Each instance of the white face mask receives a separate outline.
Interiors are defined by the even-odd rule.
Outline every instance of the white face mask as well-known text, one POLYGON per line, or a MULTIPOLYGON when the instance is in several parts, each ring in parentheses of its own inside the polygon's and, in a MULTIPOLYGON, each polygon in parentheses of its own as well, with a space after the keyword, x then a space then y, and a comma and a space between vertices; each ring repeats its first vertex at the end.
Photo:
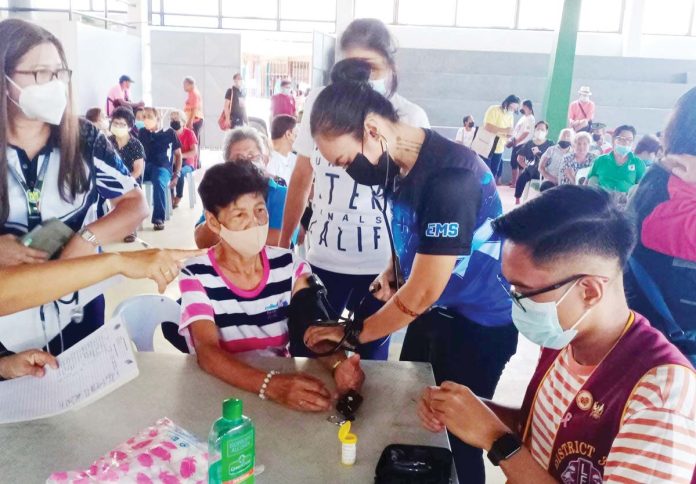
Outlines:
POLYGON ((372 88, 383 96, 386 96, 387 92, 386 80, 383 78, 379 79, 370 79, 369 82, 372 88))
POLYGON ((220 237, 224 241, 244 258, 249 258, 259 254, 265 245, 269 228, 269 223, 240 231, 231 231, 221 224, 220 237))
POLYGON ((547 132, 543 130, 536 130, 534 134, 534 138, 537 140, 542 141, 546 140, 547 136, 547 132))
POLYGON ((30 85, 23 88, 19 86, 10 78, 6 76, 7 80, 20 90, 19 101, 16 102, 8 96, 11 101, 17 105, 28 118, 42 121, 54 125, 59 125, 61 121, 67 105, 67 85, 62 81, 55 79, 47 83, 30 85))
POLYGON ((573 284, 557 302, 550 302, 540 303, 526 298, 523 303, 526 311, 522 310, 517 304, 512 304, 512 321, 520 333, 532 342, 542 347, 559 350, 568 345, 577 335, 577 327, 589 313, 591 308, 586 311, 570 329, 564 330, 560 325, 557 308, 577 284, 579 280, 573 284))
POLYGON ((590 100, 590 96, 588 95, 580 95, 580 101, 584 102, 588 102, 590 100))

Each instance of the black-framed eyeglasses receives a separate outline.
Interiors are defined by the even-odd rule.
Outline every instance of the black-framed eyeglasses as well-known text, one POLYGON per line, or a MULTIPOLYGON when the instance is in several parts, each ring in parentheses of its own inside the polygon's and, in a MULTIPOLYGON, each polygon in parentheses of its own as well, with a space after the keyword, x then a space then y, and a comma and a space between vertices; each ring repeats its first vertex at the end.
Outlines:
POLYGON ((532 297, 558 289, 572 282, 574 282, 584 277, 588 277, 591 275, 585 274, 577 274, 569 277, 561 281, 543 288, 537 289, 524 294, 518 292, 508 287, 509 283, 500 273, 497 278, 503 288, 515 305, 526 313, 526 309, 520 300, 532 297))
POLYGON ((45 84, 55 79, 67 83, 71 80, 72 70, 64 68, 53 70, 49 69, 27 70, 15 70, 13 73, 25 75, 33 75, 36 84, 45 84))

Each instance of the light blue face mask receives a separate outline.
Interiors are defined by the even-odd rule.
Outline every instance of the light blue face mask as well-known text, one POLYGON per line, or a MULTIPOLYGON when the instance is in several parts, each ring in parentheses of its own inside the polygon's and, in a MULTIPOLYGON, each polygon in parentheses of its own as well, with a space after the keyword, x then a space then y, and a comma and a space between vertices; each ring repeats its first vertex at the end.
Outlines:
POLYGON ((372 88, 381 95, 386 97, 387 92, 387 88, 385 78, 380 78, 382 79, 370 79, 369 82, 372 88))
POLYGON ((136 120, 134 124, 136 128, 141 129, 145 127, 144 121, 140 120, 136 120))
POLYGON ((559 321, 557 308, 577 284, 578 279, 563 295, 557 302, 550 302, 540 303, 526 298, 523 303, 525 310, 521 309, 516 303, 512 305, 512 321, 520 333, 532 342, 542 347, 559 350, 568 345, 577 335, 577 327, 589 313, 591 308, 586 311, 570 329, 564 330, 559 321))
POLYGON ((616 145, 614 149, 614 150, 619 156, 624 157, 622 156, 627 156, 632 150, 631 146, 620 145, 616 145))

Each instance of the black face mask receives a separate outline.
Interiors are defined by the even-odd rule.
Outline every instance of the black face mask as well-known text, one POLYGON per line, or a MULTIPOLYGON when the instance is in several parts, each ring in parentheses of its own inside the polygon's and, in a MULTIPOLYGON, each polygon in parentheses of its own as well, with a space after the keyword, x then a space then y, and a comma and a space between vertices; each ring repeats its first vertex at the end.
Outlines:
POLYGON ((372 164, 364 154, 358 153, 352 162, 345 170, 348 175, 359 184, 363 185, 372 186, 378 185, 383 187, 388 183, 387 176, 393 178, 397 173, 397 167, 386 151, 379 158, 377 165, 372 164))
POLYGON ((595 142, 599 142, 601 139, 602 138, 600 134, 593 134, 592 137, 595 142))
POLYGON ((558 144, 562 149, 567 149, 572 144, 568 141, 559 141, 558 144))
POLYGON ((179 121, 171 121, 170 123, 170 127, 176 131, 179 131, 181 128, 181 122, 179 121))
POLYGON ((468 124, 467 122, 467 127, 471 128, 474 127, 475 123, 473 122, 469 122, 468 124))

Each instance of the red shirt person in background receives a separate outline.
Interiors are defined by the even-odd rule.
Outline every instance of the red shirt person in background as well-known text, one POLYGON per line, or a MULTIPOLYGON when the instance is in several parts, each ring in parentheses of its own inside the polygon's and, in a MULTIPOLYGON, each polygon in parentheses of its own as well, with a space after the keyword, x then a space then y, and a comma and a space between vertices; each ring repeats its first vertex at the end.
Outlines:
POLYGON ((198 166, 198 140, 193 130, 185 126, 186 120, 185 114, 180 111, 176 110, 170 113, 170 127, 175 130, 179 141, 181 145, 182 159, 182 165, 180 175, 177 182, 175 197, 172 204, 173 208, 177 208, 183 196, 186 175, 196 170, 198 166))
POLYGON ((283 115, 296 116, 296 103, 291 91, 291 81, 287 80, 283 80, 281 83, 281 92, 274 95, 271 99, 271 120, 279 115, 283 115))

